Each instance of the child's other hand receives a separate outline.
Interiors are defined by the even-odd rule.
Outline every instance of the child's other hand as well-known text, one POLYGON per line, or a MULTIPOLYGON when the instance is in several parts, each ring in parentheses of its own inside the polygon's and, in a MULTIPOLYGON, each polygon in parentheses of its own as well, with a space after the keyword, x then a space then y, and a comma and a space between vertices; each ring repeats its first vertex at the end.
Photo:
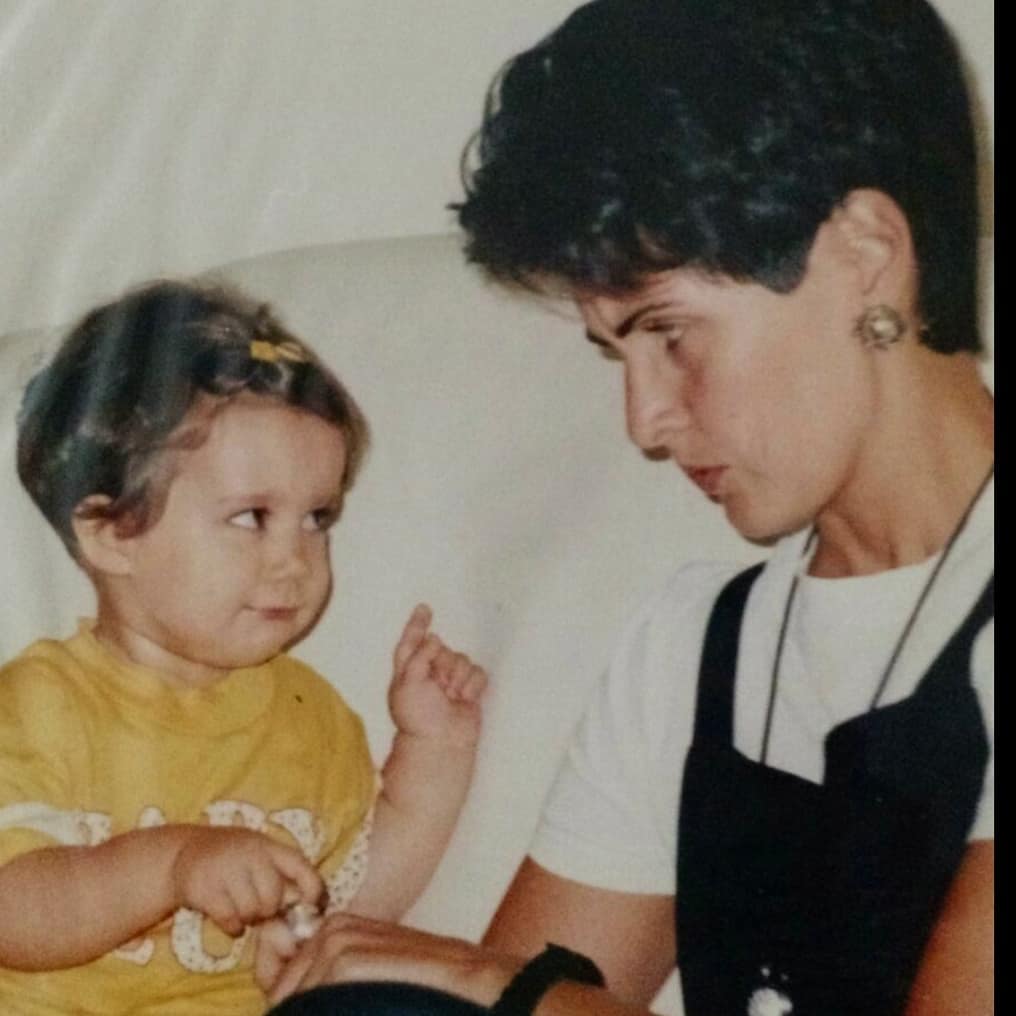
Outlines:
POLYGON ((320 876, 298 850, 277 842, 259 832, 233 827, 191 826, 173 864, 171 874, 177 903, 205 914, 228 934, 238 936, 247 926, 275 917, 286 906, 299 901, 315 904, 325 891, 320 876))
POLYGON ((478 740, 481 721, 480 701, 487 686, 487 673, 464 654, 453 651, 429 630, 432 615, 429 607, 422 604, 413 609, 394 652, 394 675, 389 691, 389 706, 393 720, 400 732, 416 736, 443 739, 457 746, 472 746, 478 740))
POLYGON ((254 967, 255 980, 267 996, 287 964, 296 954, 300 941, 282 917, 275 917, 258 925, 254 967))

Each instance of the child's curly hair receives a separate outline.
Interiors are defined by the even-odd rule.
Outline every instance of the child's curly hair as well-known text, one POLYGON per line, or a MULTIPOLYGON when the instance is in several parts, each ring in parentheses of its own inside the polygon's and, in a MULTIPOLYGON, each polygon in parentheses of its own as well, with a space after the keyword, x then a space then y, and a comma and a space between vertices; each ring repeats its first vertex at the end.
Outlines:
POLYGON ((212 415, 232 398, 246 391, 312 413, 341 430, 345 441, 346 460, 340 495, 351 487, 369 445, 369 429, 362 411, 336 377, 303 342, 284 329, 269 307, 221 284, 163 280, 149 283, 89 312, 66 337, 50 364, 29 381, 18 418, 17 467, 21 482, 75 557, 74 516, 111 518, 124 531, 139 533, 159 519, 172 473, 165 452, 199 446, 207 435, 212 415), (189 422, 187 416, 199 402, 206 402, 211 411, 189 422))

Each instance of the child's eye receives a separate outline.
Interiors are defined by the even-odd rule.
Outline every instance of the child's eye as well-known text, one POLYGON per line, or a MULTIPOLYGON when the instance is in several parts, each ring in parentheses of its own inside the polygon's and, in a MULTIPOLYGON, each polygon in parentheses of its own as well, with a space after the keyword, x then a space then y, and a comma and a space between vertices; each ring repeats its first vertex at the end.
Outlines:
POLYGON ((316 532, 325 532, 333 525, 337 518, 338 512, 333 508, 329 507, 315 510, 305 515, 301 526, 305 531, 316 532))
POLYGON ((248 529, 258 530, 263 529, 267 518, 267 510, 260 508, 251 508, 235 514, 228 519, 229 524, 248 529))

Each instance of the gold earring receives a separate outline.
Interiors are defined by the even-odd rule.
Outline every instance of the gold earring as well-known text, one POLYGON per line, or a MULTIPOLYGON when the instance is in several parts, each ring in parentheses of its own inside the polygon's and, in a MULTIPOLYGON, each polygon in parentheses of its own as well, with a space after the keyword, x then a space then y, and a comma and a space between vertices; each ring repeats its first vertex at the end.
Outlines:
POLYGON ((905 322, 899 312, 889 305, 879 304, 865 309, 857 318, 853 330, 864 348, 884 350, 901 339, 906 330, 905 322))

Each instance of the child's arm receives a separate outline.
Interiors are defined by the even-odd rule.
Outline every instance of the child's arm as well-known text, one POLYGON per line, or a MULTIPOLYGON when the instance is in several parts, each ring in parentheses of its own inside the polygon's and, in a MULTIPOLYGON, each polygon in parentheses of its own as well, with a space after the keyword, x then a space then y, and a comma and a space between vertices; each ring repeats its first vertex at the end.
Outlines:
POLYGON ((0 868, 0 965, 23 970, 56 969, 86 963, 124 944, 183 906, 205 913, 229 934, 238 935, 245 926, 278 913, 284 905, 297 899, 315 903, 323 889, 318 874, 299 852, 258 833, 243 829, 188 825, 172 825, 121 834, 98 846, 44 848, 21 855, 0 868))
POLYGON ((388 920, 398 920, 426 887, 444 851, 456 823, 471 780, 481 722, 480 701, 488 681, 485 672, 464 655, 448 649, 438 637, 428 632, 431 618, 430 608, 420 605, 413 612, 395 650, 393 679, 389 693, 389 707, 398 732, 382 772, 383 788, 377 802, 366 878, 349 909, 356 914, 388 920))

